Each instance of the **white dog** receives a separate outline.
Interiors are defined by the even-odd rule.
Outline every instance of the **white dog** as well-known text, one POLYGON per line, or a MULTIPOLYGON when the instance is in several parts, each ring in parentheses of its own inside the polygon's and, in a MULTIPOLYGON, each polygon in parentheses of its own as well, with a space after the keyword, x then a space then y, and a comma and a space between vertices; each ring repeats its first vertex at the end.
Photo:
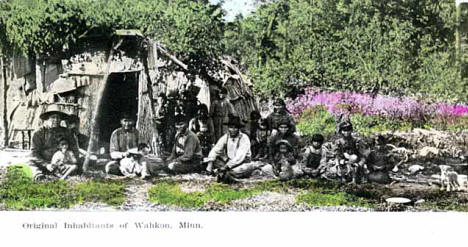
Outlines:
POLYGON ((454 191, 467 190, 467 183, 468 185, 467 176, 465 175, 460 175, 456 172, 455 172, 451 166, 445 165, 440 165, 439 167, 441 171, 440 181, 441 183, 441 190, 447 189, 445 190, 448 191, 454 191))

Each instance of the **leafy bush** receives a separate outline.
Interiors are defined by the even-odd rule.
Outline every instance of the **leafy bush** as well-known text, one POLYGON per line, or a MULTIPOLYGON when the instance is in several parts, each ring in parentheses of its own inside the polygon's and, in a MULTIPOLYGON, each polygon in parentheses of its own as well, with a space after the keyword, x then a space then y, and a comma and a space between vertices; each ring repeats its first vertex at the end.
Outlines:
POLYGON ((355 114, 350 117, 353 124, 354 130, 362 135, 367 136, 371 134, 383 132, 388 131, 394 131, 398 130, 403 131, 410 130, 413 126, 411 122, 394 120, 388 119, 382 117, 376 116, 368 116, 361 114, 355 114))
POLYGON ((329 136, 333 134, 336 130, 334 117, 322 106, 315 106, 306 110, 302 113, 301 117, 296 126, 297 130, 301 133, 302 136, 310 136, 316 133, 320 133, 325 136, 329 136))

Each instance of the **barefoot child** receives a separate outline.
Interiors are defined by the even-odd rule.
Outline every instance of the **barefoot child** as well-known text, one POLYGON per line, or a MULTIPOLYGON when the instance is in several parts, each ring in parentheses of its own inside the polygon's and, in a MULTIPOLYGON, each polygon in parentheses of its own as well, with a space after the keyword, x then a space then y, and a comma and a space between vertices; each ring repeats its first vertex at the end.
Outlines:
POLYGON ((68 140, 64 138, 59 141, 59 149, 53 156, 49 165, 47 165, 47 170, 57 176, 62 180, 66 179, 69 175, 77 169, 77 159, 73 151, 69 150, 69 145, 68 140))
POLYGON ((149 146, 143 143, 138 145, 138 148, 133 148, 128 150, 128 155, 120 161, 120 170, 122 174, 126 177, 132 177, 141 176, 142 179, 148 176, 148 170, 146 162, 144 158, 149 152, 149 146))

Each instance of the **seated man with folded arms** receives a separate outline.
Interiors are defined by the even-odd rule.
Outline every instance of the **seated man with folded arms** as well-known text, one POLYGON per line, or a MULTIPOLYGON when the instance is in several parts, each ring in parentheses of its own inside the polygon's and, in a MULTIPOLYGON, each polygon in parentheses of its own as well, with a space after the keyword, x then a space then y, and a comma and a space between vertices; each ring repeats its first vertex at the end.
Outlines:
POLYGON ((207 169, 208 172, 214 172, 217 176, 219 182, 229 183, 235 181, 236 178, 244 178, 250 176, 253 170, 251 163, 251 147, 249 137, 240 131, 243 126, 240 118, 236 116, 230 116, 229 121, 225 123, 228 127, 228 133, 224 134, 217 142, 205 160, 208 164, 207 169))
POLYGON ((188 120, 185 115, 177 115, 175 118, 176 135, 174 144, 171 155, 168 159, 169 161, 168 168, 170 172, 177 174, 198 172, 201 171, 202 151, 199 140, 196 134, 191 131, 188 127, 188 120))

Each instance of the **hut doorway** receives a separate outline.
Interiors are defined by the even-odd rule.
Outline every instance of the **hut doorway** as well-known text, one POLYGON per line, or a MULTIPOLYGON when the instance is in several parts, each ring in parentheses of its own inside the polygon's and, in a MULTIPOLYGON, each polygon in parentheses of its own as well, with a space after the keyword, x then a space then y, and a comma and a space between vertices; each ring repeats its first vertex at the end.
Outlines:
POLYGON ((124 114, 129 114, 136 117, 138 110, 138 84, 139 72, 132 72, 130 73, 113 73, 109 75, 105 91, 102 99, 101 110, 101 117, 98 124, 99 128, 99 139, 102 144, 105 144, 107 150, 111 135, 114 130, 121 127, 120 120, 124 114))

